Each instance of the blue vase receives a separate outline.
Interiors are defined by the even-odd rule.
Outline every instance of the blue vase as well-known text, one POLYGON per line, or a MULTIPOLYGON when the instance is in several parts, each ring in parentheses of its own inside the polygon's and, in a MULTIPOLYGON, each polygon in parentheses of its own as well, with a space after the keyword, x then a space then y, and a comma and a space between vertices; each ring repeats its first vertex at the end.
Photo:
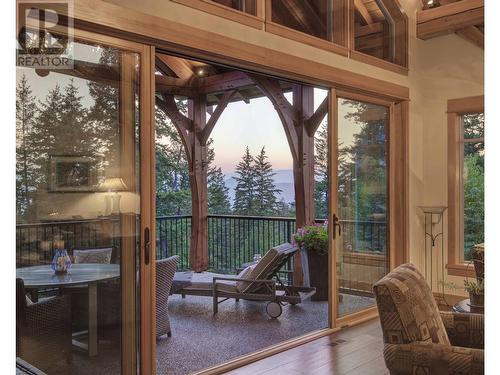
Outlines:
POLYGON ((51 265, 52 271, 53 269, 56 274, 65 274, 71 267, 71 261, 66 249, 56 249, 55 252, 51 265))

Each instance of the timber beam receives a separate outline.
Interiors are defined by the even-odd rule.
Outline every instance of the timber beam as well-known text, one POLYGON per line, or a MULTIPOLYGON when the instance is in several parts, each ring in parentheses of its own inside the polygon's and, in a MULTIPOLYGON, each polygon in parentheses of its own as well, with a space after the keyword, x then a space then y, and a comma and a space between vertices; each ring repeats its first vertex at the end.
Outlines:
POLYGON ((438 36, 456 32, 470 26, 474 26, 484 24, 484 0, 461 0, 461 1, 448 4, 438 7, 417 12, 417 37, 424 40, 438 36))

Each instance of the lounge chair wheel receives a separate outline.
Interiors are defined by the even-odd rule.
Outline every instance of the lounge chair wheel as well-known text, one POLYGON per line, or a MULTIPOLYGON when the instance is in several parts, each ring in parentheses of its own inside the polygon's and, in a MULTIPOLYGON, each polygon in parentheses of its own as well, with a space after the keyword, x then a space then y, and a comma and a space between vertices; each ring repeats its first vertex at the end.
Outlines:
POLYGON ((269 302, 266 307, 266 311, 268 315, 272 318, 278 318, 282 313, 282 308, 280 304, 276 302, 269 302))

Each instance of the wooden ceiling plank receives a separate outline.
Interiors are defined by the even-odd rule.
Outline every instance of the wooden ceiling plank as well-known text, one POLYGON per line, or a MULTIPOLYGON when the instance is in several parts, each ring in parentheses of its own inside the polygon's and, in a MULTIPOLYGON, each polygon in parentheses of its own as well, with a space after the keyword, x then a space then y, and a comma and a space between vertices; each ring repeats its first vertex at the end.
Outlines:
POLYGON ((383 27, 382 23, 378 22, 375 23, 367 25, 362 25, 356 24, 355 27, 355 37, 360 37, 372 34, 380 33, 383 31, 383 27))
POLYGON ((165 64, 180 78, 186 80, 196 78, 193 71, 189 66, 184 59, 173 56, 161 54, 157 54, 157 57, 165 64))
POLYGON ((247 86, 253 85, 254 81, 245 73, 240 71, 232 71, 211 76, 205 78, 199 79, 199 92, 207 94, 215 92, 222 92, 227 90, 231 90, 241 88, 247 86))
POLYGON ((355 9, 357 10, 362 18, 366 23, 368 25, 375 23, 371 15, 367 9, 363 1, 361 0, 354 0, 355 9))
POLYGON ((456 31, 456 34, 469 41, 476 45, 482 49, 484 49, 484 34, 475 26, 469 26, 467 27, 456 31))

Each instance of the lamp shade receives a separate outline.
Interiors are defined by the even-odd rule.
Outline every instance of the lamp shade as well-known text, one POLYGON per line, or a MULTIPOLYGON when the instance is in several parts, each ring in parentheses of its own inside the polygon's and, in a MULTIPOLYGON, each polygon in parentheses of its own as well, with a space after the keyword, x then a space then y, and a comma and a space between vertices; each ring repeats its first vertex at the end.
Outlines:
POLYGON ((116 177, 109 177, 111 178, 106 178, 104 182, 100 185, 101 190, 111 192, 116 192, 123 191, 127 190, 127 187, 123 181, 122 178, 116 177))

